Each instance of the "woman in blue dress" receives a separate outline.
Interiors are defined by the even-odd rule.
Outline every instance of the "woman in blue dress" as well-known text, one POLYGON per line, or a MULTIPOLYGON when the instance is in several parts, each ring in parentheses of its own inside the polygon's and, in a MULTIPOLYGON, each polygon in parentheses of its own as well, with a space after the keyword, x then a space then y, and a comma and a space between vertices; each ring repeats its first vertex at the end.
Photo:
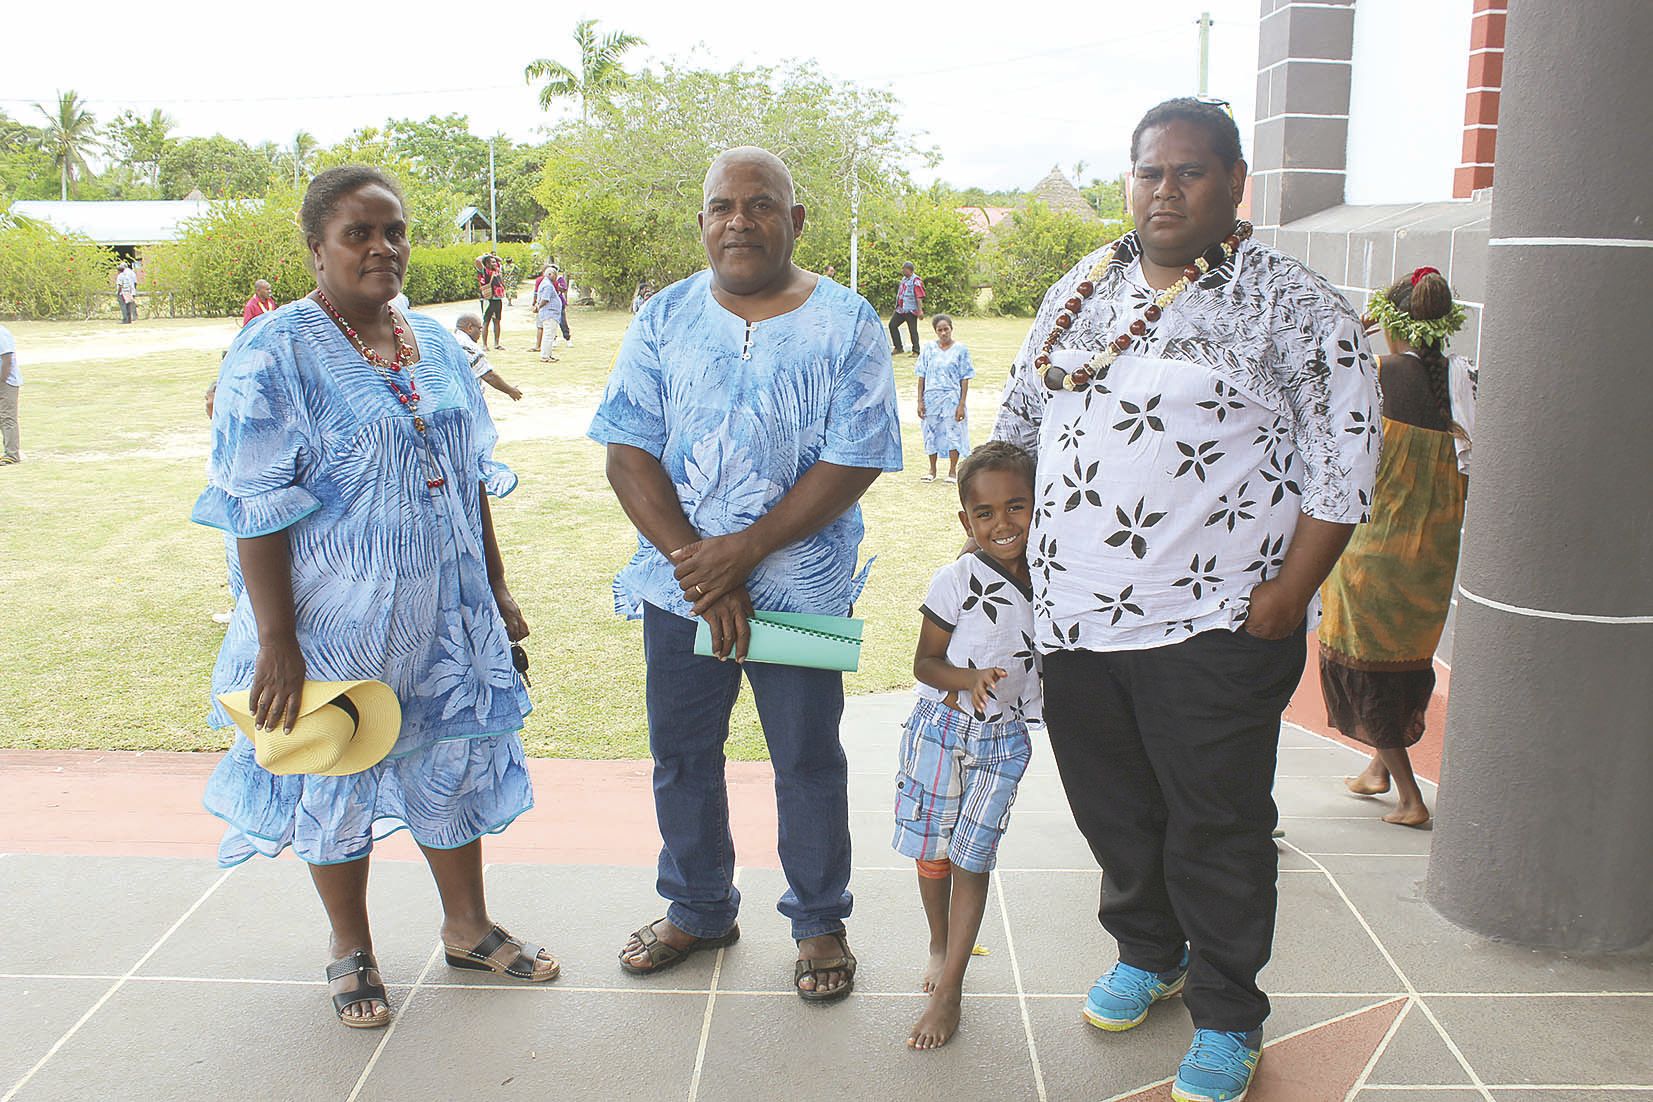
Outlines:
POLYGON ((448 963, 538 982, 556 978, 556 960, 492 924, 484 899, 480 837, 501 830, 534 803, 518 732, 531 705, 513 666, 511 644, 529 630, 508 590, 486 498, 511 492, 516 476, 491 458, 497 434, 461 351, 443 325, 420 314, 403 315, 388 305, 400 291, 409 253, 404 207, 395 183, 376 170, 350 165, 321 173, 308 186, 300 217, 316 277, 317 291, 245 327, 224 359, 216 395, 209 477, 192 517, 226 532, 235 609, 212 675, 214 727, 231 725, 217 694, 249 689, 257 729, 292 728, 304 681, 378 679, 393 688, 403 713, 398 739, 386 759, 363 772, 342 776, 271 774, 256 763, 254 745, 240 732, 209 782, 203 803, 229 824, 218 855, 224 867, 290 847, 306 862, 331 924, 330 994, 342 1023, 355 1028, 383 1026, 391 1013, 373 952, 366 902, 369 856, 375 838, 406 827, 420 846, 434 875, 444 911, 441 933, 448 963))
POLYGON ((931 320, 937 339, 924 344, 915 368, 918 379, 918 415, 921 421, 924 446, 929 458, 929 472, 920 481, 933 482, 937 476, 937 460, 940 453, 949 455, 949 468, 945 482, 956 483, 958 461, 969 452, 966 400, 970 381, 974 372, 967 346, 953 341, 953 319, 947 314, 937 314, 931 320))

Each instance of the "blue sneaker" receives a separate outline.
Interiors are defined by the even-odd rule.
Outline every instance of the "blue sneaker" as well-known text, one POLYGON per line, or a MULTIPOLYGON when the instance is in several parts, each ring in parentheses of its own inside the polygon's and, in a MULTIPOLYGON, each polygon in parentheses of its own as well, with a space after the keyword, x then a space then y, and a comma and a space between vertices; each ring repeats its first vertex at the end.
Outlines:
POLYGON ((1088 993, 1083 1012, 1085 1019, 1098 1028, 1114 1032, 1129 1030, 1144 1021, 1153 1003, 1180 993, 1185 981, 1188 967, 1188 953, 1185 948, 1179 965, 1171 970, 1154 973, 1120 962, 1097 980, 1088 993))
POLYGON ((1262 1041, 1260 1029, 1242 1033, 1196 1029, 1190 1049, 1181 1064, 1172 1087, 1172 1098, 1178 1102, 1242 1102, 1251 1083, 1260 1059, 1262 1041))

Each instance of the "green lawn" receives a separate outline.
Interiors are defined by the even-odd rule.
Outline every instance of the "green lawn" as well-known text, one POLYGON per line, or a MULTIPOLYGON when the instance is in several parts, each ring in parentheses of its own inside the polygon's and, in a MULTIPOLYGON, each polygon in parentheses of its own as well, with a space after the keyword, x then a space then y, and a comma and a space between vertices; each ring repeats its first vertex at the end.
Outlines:
MULTIPOLYGON (((202 484, 208 433, 200 398, 218 365, 217 334, 233 336, 232 322, 178 322, 139 325, 12 323, 26 380, 22 395, 23 464, 0 471, 0 747, 209 750, 228 744, 203 724, 209 675, 222 630, 209 616, 227 605, 222 539, 187 519, 202 484)), ((522 735, 532 754, 612 759, 646 756, 640 626, 613 618, 610 581, 635 539, 602 475, 602 451, 581 437, 630 315, 574 311, 575 342, 556 364, 540 365, 528 350, 525 309, 507 315, 507 350, 495 359, 499 371, 528 394, 520 405, 489 393, 503 439, 497 454, 522 476, 519 489, 493 509, 513 591, 530 621, 534 711, 522 735)), ((868 533, 861 554, 879 558, 857 612, 869 621, 862 670, 847 679, 851 693, 907 688, 920 602, 931 574, 956 552, 961 536, 953 487, 916 481, 923 458, 915 421, 911 358, 898 357, 908 471, 880 478, 864 500, 868 533)), ((960 320, 957 335, 970 346, 978 373, 970 401, 973 439, 985 440, 1011 358, 1027 328, 1025 319, 960 320)), ((747 693, 736 713, 730 756, 750 760, 766 756, 747 693)))

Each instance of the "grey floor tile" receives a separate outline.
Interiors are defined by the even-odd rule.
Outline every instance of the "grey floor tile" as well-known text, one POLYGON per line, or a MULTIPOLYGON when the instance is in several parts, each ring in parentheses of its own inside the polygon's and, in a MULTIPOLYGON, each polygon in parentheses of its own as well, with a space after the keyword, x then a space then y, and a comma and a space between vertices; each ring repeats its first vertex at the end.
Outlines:
POLYGON ((1653 1019, 1653 999, 1618 996, 1574 998, 1554 997, 1465 999, 1431 999, 1429 1005, 1484 1082, 1508 1085, 1539 1084, 1622 1085, 1653 1087, 1653 1062, 1648 1045, 1653 1019))
MULTIPOLYGON (((187 1099, 288 1100, 296 1098, 343 1098, 351 1089, 382 1035, 378 1030, 349 1030, 338 1023, 322 986, 152 982, 127 982, 47 1064, 18 1096, 19 1102, 83 1102, 87 1099, 187 1099)), ((393 1007, 405 1001, 406 989, 390 990, 393 1007)))
MULTIPOLYGON (((1259 979, 1264 990, 1302 994, 1352 992, 1393 993, 1402 986, 1326 879, 1315 872, 1282 874, 1273 958, 1259 979), (1326 952, 1328 943, 1337 945, 1336 953, 1326 952)), ((1117 946, 1094 918, 1100 898, 1099 874, 1005 873, 1003 877, 1025 991, 1042 994, 1071 992, 1077 1001, 1100 974, 1117 960, 1117 946)))
POLYGON ((1041 995, 1072 993, 1074 1010, 1096 977, 1117 959, 1117 945, 1096 920, 1101 880, 1099 871, 1085 872, 1016 872, 1000 874, 1025 992, 1041 995))
POLYGON ((1343 777, 1359 770, 1367 759, 1365 755, 1337 744, 1323 741, 1316 745, 1281 745, 1278 752, 1276 774, 1283 777, 1326 777, 1340 782, 1343 777))
POLYGON ((102 979, 0 979, 0 1036, 5 1040, 0 1046, 0 1094, 8 1090, 46 1054, 52 1046, 111 985, 111 981, 102 979))
POLYGON ((89 943, 87 927, 78 921, 39 922, 30 924, 26 935, 0 938, 0 973, 124 974, 223 873, 211 861, 159 858, 13 855, 0 862, 0 897, 15 914, 92 917, 96 922, 95 950, 89 943))
MULTIPOLYGON (((1156 1006, 1145 1023, 1127 1032, 1107 1033, 1090 1025, 1081 1017, 1079 1000, 1029 1000, 1029 1006, 1041 1065, 1050 1102, 1093 1102, 1139 1088, 1173 1075, 1191 1037, 1193 1027, 1180 997, 1156 1006)), ((1316 998, 1278 1000, 1265 1029, 1265 1042, 1374 1004, 1378 999, 1316 998)))
MULTIPOLYGON (((856 908, 847 923, 852 950, 857 958, 857 991, 916 994, 926 959, 928 931, 913 871, 857 871, 851 883, 856 908)), ((740 884, 743 898, 742 940, 726 954, 720 981, 720 990, 787 991, 791 988, 792 963, 796 958, 796 944, 791 940, 788 920, 774 911, 774 904, 786 887, 783 874, 777 870, 743 870, 740 884)), ((968 992, 1014 992, 1014 977, 995 892, 990 892, 978 942, 990 953, 972 959, 967 975, 968 992)))
MULTIPOLYGON (((1393 794, 1374 797, 1360 797, 1349 792, 1341 778, 1279 777, 1273 793, 1283 815, 1341 818, 1379 819, 1396 807, 1393 794)), ((1397 834, 1414 833, 1406 828, 1384 825, 1397 834)), ((1433 792, 1425 792, 1426 801, 1432 802, 1433 792)))
POLYGON ((1530 949, 1491 941, 1449 923, 1427 903, 1422 892, 1427 863, 1411 859, 1328 857, 1321 860, 1381 936, 1386 947, 1419 990, 1455 993, 1498 992, 1552 992, 1653 991, 1653 955, 1579 956, 1552 951, 1530 949))
MULTIPOLYGON (((1492 1094, 1496 1102, 1646 1102, 1649 1096, 1647 1091, 1609 1091, 1587 1090, 1547 1091, 1515 1090, 1494 1090, 1492 1094)), ((1362 1102, 1371 1102, 1362 1095, 1362 1102)))
POLYGON ((1258 979, 1264 991, 1303 992, 1398 992, 1404 987, 1360 925, 1358 920, 1324 876, 1309 874, 1291 874, 1280 877, 1273 956, 1258 979))
POLYGON ((809 1006, 790 996, 718 997, 705 1059, 700 1098, 720 1102, 841 1102, 845 1099, 894 1098, 916 1102, 952 1102, 981 1099, 996 1102, 1028 1102, 1037 1096, 1017 1000, 1006 998, 966 999, 960 1031, 943 1049, 921 1053, 906 1048, 905 1040, 922 1006, 922 997, 852 997, 840 1004, 809 1006))
POLYGON ((1282 826, 1285 833, 1277 843, 1278 867, 1281 872, 1308 873, 1320 874, 1313 860, 1287 844, 1279 844, 1292 842, 1296 833, 1290 823, 1282 826))
POLYGON ((1422 1085, 1469 1084, 1468 1076, 1428 1018, 1414 1005, 1407 1013, 1368 1078, 1368 1083, 1379 1085, 1422 1085))
MULTIPOLYGON (((562 965, 561 986, 688 990, 707 990, 716 954, 702 951, 657 977, 633 977, 621 971, 617 955, 631 932, 665 915, 668 904, 657 894, 655 869, 642 867, 505 864, 490 866, 486 875, 491 915, 513 934, 547 947, 562 965)), ((450 969, 438 963, 428 983, 492 983, 515 987, 516 982, 477 972, 450 969)))
POLYGON ((706 1005, 706 996, 638 993, 595 994, 520 987, 512 990, 462 990, 422 987, 369 1077, 360 1099, 402 1102, 444 1102, 455 1099, 554 1099, 560 1102, 644 1102, 686 1099, 706 1005))
MULTIPOLYGON (((148 961, 139 974, 149 976, 321 980, 329 958, 329 925, 305 864, 297 861, 256 859, 237 869, 148 961)), ((417 979, 437 941, 442 914, 430 873, 421 862, 382 861, 373 864, 369 877, 369 915, 373 924, 375 953, 387 984, 411 984, 417 979)))
POLYGON ((1367 817, 1333 820, 1323 818, 1283 819, 1281 824, 1287 829, 1290 841, 1300 849, 1312 854, 1369 853, 1427 856, 1431 847, 1432 831, 1406 828, 1383 823, 1378 813, 1367 817))
MULTIPOLYGON (((1355 1102, 1485 1102, 1484 1097, 1477 1089, 1444 1090, 1362 1090, 1356 1096, 1355 1102)), ((1585 1102, 1585 1099, 1572 1099, 1571 1102, 1585 1102)), ((1535 1098, 1526 1102, 1539 1102, 1535 1098)))
POLYGON ((1321 748, 1331 745, 1338 745, 1334 741, 1295 725, 1282 723, 1279 745, 1283 748, 1289 747, 1294 748, 1306 747, 1313 748, 1321 748))

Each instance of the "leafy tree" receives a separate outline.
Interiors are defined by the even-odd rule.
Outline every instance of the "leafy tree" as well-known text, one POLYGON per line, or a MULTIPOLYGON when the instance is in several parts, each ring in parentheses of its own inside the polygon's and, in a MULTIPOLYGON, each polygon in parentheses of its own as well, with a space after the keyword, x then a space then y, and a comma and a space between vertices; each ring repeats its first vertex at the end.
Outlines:
POLYGON ((444 116, 430 116, 427 120, 394 119, 387 122, 384 132, 391 153, 406 163, 428 183, 458 194, 486 210, 488 190, 488 142, 470 132, 468 116, 451 114, 444 116))
POLYGON ((403 191, 411 241, 416 245, 441 246, 453 243, 459 235, 453 220, 466 202, 464 197, 442 185, 430 183, 414 164, 397 154, 387 133, 376 128, 361 128, 343 141, 315 154, 311 163, 315 171, 346 164, 361 164, 377 168, 391 176, 403 191))
MULTIPOLYGON (((859 292, 881 310, 891 310, 903 263, 912 262, 926 284, 925 314, 970 312, 974 305, 974 274, 979 240, 945 191, 938 187, 927 192, 877 199, 863 212, 859 256, 859 292)), ((842 261, 831 255, 816 263, 810 246, 821 244, 820 237, 804 239, 798 250, 799 262, 808 268, 823 267, 828 261, 838 268, 840 280, 848 282, 847 240, 831 243, 842 261)))
POLYGON ((1105 219, 1128 220, 1124 177, 1109 179, 1092 178, 1090 184, 1080 189, 1081 193, 1097 213, 1105 219))
POLYGON ((162 153, 158 166, 158 184, 167 199, 181 199, 197 189, 207 198, 242 198, 262 196, 270 185, 271 165, 268 156, 237 140, 218 134, 207 138, 189 138, 173 144, 162 153))
POLYGON ((319 143, 315 137, 307 131, 299 130, 295 134, 291 143, 281 151, 281 165, 292 174, 293 186, 296 188, 311 175, 310 166, 312 158, 319 148, 319 143))
POLYGON ((1086 220, 1071 212, 1053 211, 1035 199, 998 226, 984 257, 993 293, 992 306, 998 313, 1027 316, 1033 314, 1053 280, 1087 255, 1120 234, 1117 228, 1086 220))
POLYGON ((53 110, 36 103, 36 109, 47 122, 41 131, 41 141, 59 172, 60 199, 67 200, 70 182, 91 173, 86 154, 99 150, 102 144, 95 118, 75 92, 71 90, 60 94, 53 110))
POLYGON ((172 143, 170 133, 175 125, 174 120, 157 107, 145 118, 130 110, 122 112, 108 126, 109 148, 118 160, 131 170, 136 178, 149 185, 159 187, 159 163, 172 143))
POLYGON ((549 150, 549 145, 516 145, 496 157, 498 236, 532 237, 545 217, 546 211, 535 196, 541 184, 549 150))
POLYGON ((597 19, 584 19, 577 22, 573 35, 579 53, 579 70, 575 71, 552 59, 540 58, 529 63, 524 70, 525 80, 530 83, 537 79, 545 81, 538 94, 541 108, 547 111, 557 99, 578 99, 581 123, 590 123, 593 111, 606 117, 612 110, 612 97, 626 88, 632 79, 622 66, 622 58, 629 50, 647 44, 641 37, 624 32, 612 31, 599 35, 596 30, 597 19))
POLYGON ((42 131, 0 112, 0 206, 8 205, 11 199, 48 199, 57 189, 55 166, 42 144, 42 131))
MULTIPOLYGON (((659 72, 644 73, 614 99, 616 108, 603 127, 568 125, 553 134, 536 198, 547 213, 540 235, 580 283, 610 302, 628 300, 638 280, 647 276, 660 286, 705 266, 695 222, 705 170, 717 153, 743 143, 765 146, 788 163, 808 219, 799 247, 801 263, 820 264, 830 259, 846 275, 852 182, 858 178, 864 211, 911 188, 904 165, 913 154, 914 142, 902 127, 896 101, 885 91, 862 89, 827 78, 810 63, 782 67, 740 67, 724 72, 665 65, 659 72)), ((934 151, 920 150, 918 155, 934 163, 934 151)))

